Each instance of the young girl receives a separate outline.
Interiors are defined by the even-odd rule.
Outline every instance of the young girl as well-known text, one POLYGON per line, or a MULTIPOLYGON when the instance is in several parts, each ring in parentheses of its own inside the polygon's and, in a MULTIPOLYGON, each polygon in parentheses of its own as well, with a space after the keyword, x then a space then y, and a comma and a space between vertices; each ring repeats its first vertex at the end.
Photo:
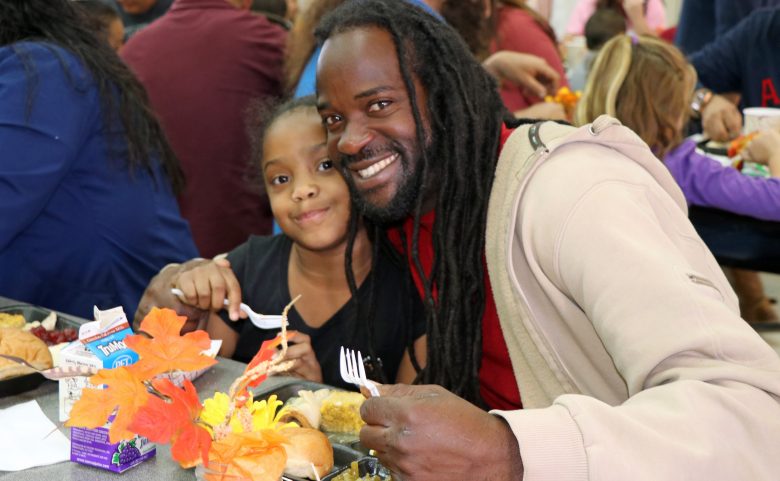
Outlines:
MULTIPOLYGON (((775 178, 780 176, 780 133, 773 131, 763 132, 746 147, 743 156, 751 161, 768 165, 773 178, 750 177, 696 151, 696 144, 690 140, 683 141, 684 126, 688 119, 689 107, 696 82, 695 72, 678 49, 665 41, 650 37, 634 37, 622 35, 612 39, 605 45, 594 63, 586 88, 575 115, 575 122, 581 125, 595 120, 599 115, 607 114, 615 117, 638 134, 664 162, 681 188, 689 204, 710 207, 771 221, 780 221, 780 179, 775 178)), ((748 321, 756 318, 750 311, 769 309, 765 312, 772 316, 771 307, 765 302, 765 309, 756 305, 748 307, 744 305, 743 315, 748 321)))
POLYGON ((264 340, 275 338, 277 331, 257 329, 237 308, 242 301, 258 312, 277 315, 298 293, 303 295, 289 312, 289 329, 293 331, 287 358, 297 360, 289 374, 332 385, 355 388, 341 380, 339 369, 340 346, 354 348, 373 361, 367 365, 368 370, 375 369, 374 378, 383 382, 412 382, 416 373, 407 350, 414 341, 416 359, 424 359, 424 323, 421 304, 410 282, 404 281, 402 269, 393 263, 389 253, 380 249, 382 238, 371 239, 367 230, 357 219, 351 218, 352 206, 347 184, 326 154, 326 138, 313 96, 289 102, 279 108, 268 122, 262 144, 261 170, 275 219, 283 231, 282 235, 267 237, 254 236, 221 259, 197 262, 194 268, 180 267, 167 283, 184 291, 184 303, 209 311, 207 330, 213 338, 224 340, 220 354, 246 363, 255 355, 264 340), (350 228, 358 231, 353 246, 346 245, 350 228), (222 310, 225 297, 230 301, 226 312, 222 310), (352 275, 345 274, 345 262, 352 275), (344 259, 351 249, 351 260, 344 259))

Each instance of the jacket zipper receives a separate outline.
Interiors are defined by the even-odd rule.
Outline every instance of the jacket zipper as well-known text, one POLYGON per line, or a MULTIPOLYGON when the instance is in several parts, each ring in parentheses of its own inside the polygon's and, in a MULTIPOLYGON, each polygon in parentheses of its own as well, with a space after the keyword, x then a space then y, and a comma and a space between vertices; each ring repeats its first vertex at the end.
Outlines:
POLYGON ((703 277, 693 274, 688 273, 687 276, 693 283, 710 287, 716 290, 718 290, 714 283, 707 279, 703 277))

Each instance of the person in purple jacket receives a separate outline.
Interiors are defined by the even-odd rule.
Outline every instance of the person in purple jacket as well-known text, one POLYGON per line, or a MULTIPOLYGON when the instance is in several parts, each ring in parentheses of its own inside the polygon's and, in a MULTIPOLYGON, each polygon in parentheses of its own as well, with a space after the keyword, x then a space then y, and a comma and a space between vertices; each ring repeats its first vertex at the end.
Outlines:
MULTIPOLYGON (((638 134, 664 163, 681 188, 689 204, 718 209, 769 221, 780 221, 780 131, 761 132, 742 152, 744 160, 767 165, 771 178, 750 177, 735 169, 697 151, 695 142, 683 139, 685 125, 689 117, 691 97, 696 84, 696 73, 681 52, 669 43, 654 38, 623 35, 614 38, 605 45, 595 61, 584 93, 577 110, 575 121, 580 124, 591 122, 604 113, 613 116, 638 134)), ((775 320, 776 316, 764 294, 756 273, 741 270, 738 275, 746 280, 736 282, 735 288, 740 296, 743 317, 750 321, 775 320), (751 289, 741 288, 749 284, 751 289)))

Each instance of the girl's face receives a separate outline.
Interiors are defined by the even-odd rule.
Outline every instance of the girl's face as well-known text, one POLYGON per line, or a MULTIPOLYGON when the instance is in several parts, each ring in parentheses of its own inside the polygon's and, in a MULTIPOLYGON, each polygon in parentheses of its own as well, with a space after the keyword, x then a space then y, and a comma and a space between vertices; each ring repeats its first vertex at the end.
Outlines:
POLYGON ((319 115, 314 107, 302 107, 281 115, 266 130, 263 151, 262 171, 273 214, 282 231, 300 245, 311 250, 323 250, 335 247, 346 240, 351 205, 349 192, 344 179, 327 156, 326 135, 319 115))

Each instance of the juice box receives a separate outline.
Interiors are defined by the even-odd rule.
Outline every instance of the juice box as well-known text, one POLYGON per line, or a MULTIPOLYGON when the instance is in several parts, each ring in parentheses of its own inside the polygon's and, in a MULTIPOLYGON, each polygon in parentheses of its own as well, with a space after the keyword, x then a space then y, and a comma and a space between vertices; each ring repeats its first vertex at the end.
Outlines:
MULTIPOLYGON (((137 354, 128 348, 122 339, 133 333, 121 306, 103 311, 94 308, 95 321, 83 324, 79 330, 79 339, 64 348, 60 354, 60 366, 81 366, 99 369, 106 369, 130 365, 138 360, 137 354)), ((105 426, 93 429, 71 427, 71 461, 93 466, 120 473, 156 455, 156 447, 145 438, 137 436, 131 440, 112 444, 109 440, 108 429, 111 423, 111 418, 105 426)), ((80 399, 82 388, 100 388, 90 385, 85 377, 76 377, 61 380, 59 386, 59 421, 66 421, 74 403, 80 399)))

